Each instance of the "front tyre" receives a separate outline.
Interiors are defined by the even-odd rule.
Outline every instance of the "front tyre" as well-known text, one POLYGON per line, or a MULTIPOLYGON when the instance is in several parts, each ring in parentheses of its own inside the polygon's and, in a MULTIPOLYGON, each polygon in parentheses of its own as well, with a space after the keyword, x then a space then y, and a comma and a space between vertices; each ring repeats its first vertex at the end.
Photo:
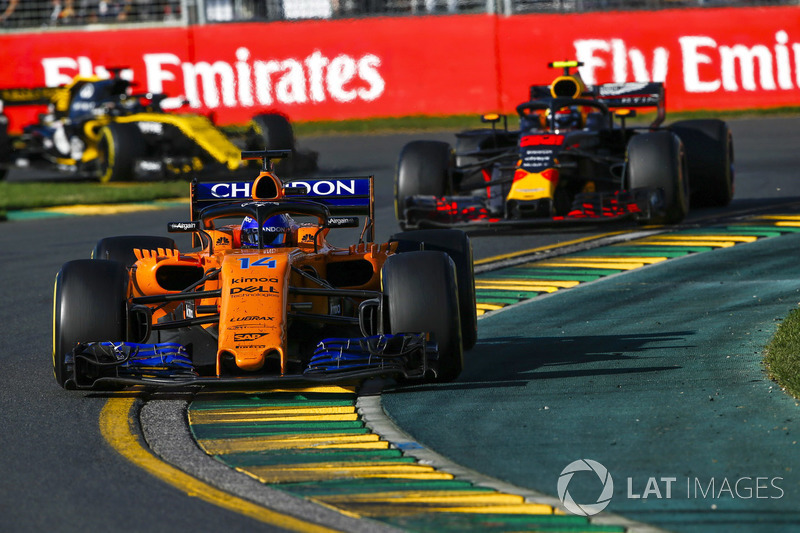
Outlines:
POLYGON ((432 251, 418 251, 389 256, 384 264, 381 274, 382 287, 386 300, 389 334, 429 332, 438 346, 438 360, 436 364, 436 381, 451 381, 456 379, 463 369, 463 353, 455 266, 446 253, 432 251))
POLYGON ((399 156, 395 177, 395 212, 397 219, 401 222, 405 220, 404 206, 406 198, 417 195, 421 195, 441 197, 449 192, 454 156, 451 146, 446 142, 421 140, 423 141, 413 141, 405 145, 399 156))
POLYGON ((398 242, 397 252, 402 253, 421 250, 446 252, 453 261, 456 271, 463 350, 467 351, 473 348, 477 340, 477 317, 472 245, 466 233, 460 230, 450 229, 430 229, 396 233, 389 238, 390 242, 398 242))
MULTIPOLYGON (((651 202, 649 215, 639 220, 646 224, 678 224, 685 218, 689 209, 689 186, 686 159, 683 145, 680 139, 670 131, 661 130, 638 134, 632 137, 627 146, 626 184, 629 190, 646 189, 653 191, 660 191, 660 202, 651 202)), ((654 198, 649 194, 649 199, 654 198)))
POLYGON ((100 261, 88 259, 71 261, 64 264, 56 277, 54 295, 53 336, 53 366, 55 379, 60 386, 69 389, 76 387, 76 380, 85 383, 76 373, 76 368, 71 352, 77 344, 99 341, 126 341, 126 303, 129 277, 124 265, 114 261, 100 261))

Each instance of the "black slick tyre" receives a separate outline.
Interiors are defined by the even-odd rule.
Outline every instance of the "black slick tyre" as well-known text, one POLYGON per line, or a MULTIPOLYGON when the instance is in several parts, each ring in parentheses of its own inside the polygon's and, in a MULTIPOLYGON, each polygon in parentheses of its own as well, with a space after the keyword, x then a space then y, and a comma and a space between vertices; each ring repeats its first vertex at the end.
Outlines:
POLYGON ((110 237, 102 239, 97 243, 91 254, 91 259, 96 259, 116 261, 128 267, 132 266, 137 260, 133 249, 138 249, 155 250, 160 248, 172 250, 176 248, 175 241, 170 237, 130 235, 132 236, 122 236, 110 237))
POLYGON ((732 134, 729 127, 724 121, 716 119, 683 120, 672 124, 669 129, 681 138, 686 150, 691 191, 691 204, 699 207, 727 206, 732 200, 734 193, 734 155, 732 134))
MULTIPOLYGON (((128 273, 123 264, 112 261, 99 261, 88 259, 71 261, 64 264, 56 277, 54 295, 53 338, 53 366, 55 378, 59 385, 65 388, 75 388, 75 363, 71 359, 71 352, 78 343, 100 341, 126 341, 126 302, 128 287, 128 273)), ((84 382, 78 377, 79 382, 84 382)))
POLYGON ((114 181, 131 181, 134 177, 134 168, 136 160, 144 156, 145 148, 144 138, 135 123, 119 123, 111 122, 101 129, 97 147, 98 153, 99 181, 103 183, 114 181))
POLYGON ((485 164, 481 164, 485 158, 478 155, 465 155, 467 154, 497 148, 498 142, 494 140, 495 134, 494 130, 488 129, 484 130, 474 130, 458 135, 456 140, 455 157, 455 167, 459 170, 453 177, 455 190, 469 194, 467 191, 478 189, 485 190, 484 171, 488 169, 485 164))
POLYGON ((274 168, 280 175, 292 175, 298 172, 316 170, 316 154, 312 157, 299 153, 296 149, 296 141, 291 123, 285 116, 275 113, 258 115, 252 118, 254 134, 249 150, 291 150, 291 156, 275 161, 274 168))
POLYGON ((262 143, 259 149, 276 150, 295 150, 295 139, 292 127, 288 119, 282 115, 276 114, 263 114, 255 116, 252 120, 257 134, 261 137, 262 143))
POLYGON ((406 198, 417 195, 424 195, 441 197, 449 192, 454 156, 451 146, 446 142, 422 140, 424 141, 413 141, 405 145, 399 156, 395 177, 395 213, 398 220, 404 220, 404 207, 406 198))
POLYGON ((6 178, 8 171, 7 165, 11 163, 11 153, 12 149, 11 140, 8 131, 8 118, 0 110, 0 181, 2 181, 6 178))
POLYGON ((455 150, 455 165, 460 168, 461 167, 478 163, 482 159, 476 155, 466 155, 470 153, 478 151, 483 147, 481 146, 487 139, 491 139, 494 134, 493 130, 489 129, 483 130, 474 130, 457 135, 455 150))
POLYGON ((689 193, 688 172, 683 144, 675 134, 666 130, 662 130, 638 134, 632 137, 627 146, 626 182, 629 190, 641 189, 660 190, 660 201, 654 203, 655 195, 650 196, 650 215, 639 220, 646 224, 676 224, 682 221, 689 212, 689 193))
POLYGON ((432 251, 421 251, 393 255, 387 258, 382 270, 381 278, 388 318, 389 334, 429 332, 438 345, 439 353, 436 374, 436 381, 451 381, 457 378, 463 368, 463 354, 456 282, 455 265, 446 253, 432 251))
POLYGON ((403 253, 422 250, 446 252, 455 264, 458 292, 463 351, 467 351, 473 348, 477 340, 477 315, 472 246, 469 238, 464 231, 452 229, 430 229, 396 233, 389 238, 389 242, 398 242, 397 253, 403 253))

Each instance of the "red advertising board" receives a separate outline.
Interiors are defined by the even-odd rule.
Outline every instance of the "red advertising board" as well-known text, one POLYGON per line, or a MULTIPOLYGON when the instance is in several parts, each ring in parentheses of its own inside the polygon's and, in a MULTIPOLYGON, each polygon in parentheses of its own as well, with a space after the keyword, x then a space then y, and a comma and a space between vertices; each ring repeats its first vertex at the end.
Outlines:
POLYGON ((89 75, 105 67, 125 66, 138 89, 183 97, 191 103, 181 110, 205 113, 213 112, 220 123, 247 122, 254 114, 270 110, 285 112, 292 120, 320 120, 420 114, 459 114, 497 105, 498 93, 494 43, 494 17, 486 15, 442 17, 388 18, 357 20, 224 24, 166 29, 0 35, 0 50, 11 50, 0 69, 0 87, 52 86, 65 83, 75 74, 89 75))
POLYGON ((548 60, 577 59, 584 63, 581 73, 585 83, 665 81, 667 110, 738 109, 800 105, 800 10, 794 7, 763 7, 765 8, 686 9, 651 12, 613 12, 576 15, 532 15, 508 17, 500 20, 498 62, 502 88, 501 103, 506 111, 527 96, 527 87, 532 83, 546 84, 552 73, 545 68, 548 60))
MULTIPOLYGON (((104 67, 125 67, 140 91, 162 92, 190 102, 182 110, 214 114, 220 123, 244 122, 257 113, 275 109, 295 120, 318 120, 430 114, 456 114, 511 110, 526 97, 529 84, 547 84, 555 73, 546 68, 547 61, 577 58, 586 64, 581 71, 586 83, 634 81, 666 81, 668 110, 757 108, 800 105, 800 11, 794 7, 687 9, 654 12, 611 12, 570 15, 466 15, 403 17, 352 20, 225 24, 157 29, 120 29, 0 34, 0 87, 56 86, 79 74, 104 73, 104 67)), ((18 127, 22 121, 14 109, 6 108, 18 127)))
MULTIPOLYGON (((184 56, 190 54, 190 44, 185 28, 163 29, 117 29, 113 31, 43 31, 38 33, 10 34, 0 34, 0 55, 3 59, 0 69, 0 88, 54 87, 68 83, 75 76, 107 75, 106 68, 124 67, 143 71, 142 54, 135 50, 167 51, 184 56)), ((5 111, 10 119, 10 129, 17 132, 23 124, 33 121, 40 109, 6 107, 5 111)), ((135 90, 145 92, 146 87, 138 77, 135 90)))
MULTIPOLYGON (((219 25, 194 28, 195 64, 203 62, 219 65, 222 71, 230 66, 235 75, 227 82, 220 84, 223 94, 227 86, 227 99, 219 106, 230 108, 226 115, 236 120, 247 120, 255 107, 273 107, 298 120, 360 118, 417 114, 453 114, 474 112, 478 108, 497 105, 497 74, 495 69, 494 18, 486 15, 469 16, 400 18, 234 25, 219 25)), ((203 105, 211 107, 218 102, 205 91, 193 92, 192 79, 184 66, 183 88, 199 96, 203 105)))

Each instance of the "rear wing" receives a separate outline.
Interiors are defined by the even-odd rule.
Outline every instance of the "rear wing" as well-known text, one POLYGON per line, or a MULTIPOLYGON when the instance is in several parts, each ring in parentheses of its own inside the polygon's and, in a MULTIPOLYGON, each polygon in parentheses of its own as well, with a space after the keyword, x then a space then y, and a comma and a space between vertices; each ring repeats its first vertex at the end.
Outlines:
POLYGON ((595 97, 606 104, 610 109, 627 108, 656 107, 657 111, 657 116, 651 126, 655 127, 661 124, 665 117, 665 101, 664 84, 660 82, 630 82, 628 83, 602 84, 594 87, 595 97))
POLYGON ((332 214, 343 215, 365 215, 374 220, 374 176, 365 176, 363 177, 347 177, 294 180, 286 183, 286 198, 305 198, 322 203, 328 207, 332 214))
POLYGON ((660 82, 631 82, 627 83, 600 84, 594 87, 595 96, 604 102, 609 108, 632 107, 654 107, 663 106, 664 102, 664 84, 660 82))
POLYGON ((60 87, 39 87, 37 88, 0 88, 0 104, 7 107, 16 106, 27 106, 46 105, 50 103, 54 95, 59 91, 60 87))
MULTIPOLYGON (((374 176, 366 176, 302 179, 295 179, 283 184, 284 198, 288 200, 308 200, 325 205, 332 215, 351 216, 360 215, 369 217, 368 225, 374 224, 374 176)), ((252 199, 253 180, 233 181, 203 181, 193 180, 191 188, 191 219, 196 221, 201 210, 208 206, 235 201, 247 201, 252 199)))

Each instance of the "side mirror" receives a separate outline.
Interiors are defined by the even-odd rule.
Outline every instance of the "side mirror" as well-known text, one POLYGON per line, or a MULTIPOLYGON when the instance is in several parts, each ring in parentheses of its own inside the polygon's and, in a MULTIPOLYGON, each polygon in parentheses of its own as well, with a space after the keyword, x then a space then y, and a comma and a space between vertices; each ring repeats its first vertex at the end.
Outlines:
POLYGON ((633 118, 637 116, 636 110, 634 109, 618 109, 613 113, 618 117, 622 119, 623 118, 633 118))
POLYGON ((503 129, 506 130, 508 129, 508 125, 507 116, 502 114, 494 113, 488 113, 481 116, 481 121, 484 123, 488 123, 492 124, 492 130, 496 130, 498 124, 502 119, 503 123, 503 129))
POLYGON ((626 126, 626 119, 636 117, 636 109, 618 109, 613 112, 615 116, 620 119, 621 126, 624 130, 626 126))

